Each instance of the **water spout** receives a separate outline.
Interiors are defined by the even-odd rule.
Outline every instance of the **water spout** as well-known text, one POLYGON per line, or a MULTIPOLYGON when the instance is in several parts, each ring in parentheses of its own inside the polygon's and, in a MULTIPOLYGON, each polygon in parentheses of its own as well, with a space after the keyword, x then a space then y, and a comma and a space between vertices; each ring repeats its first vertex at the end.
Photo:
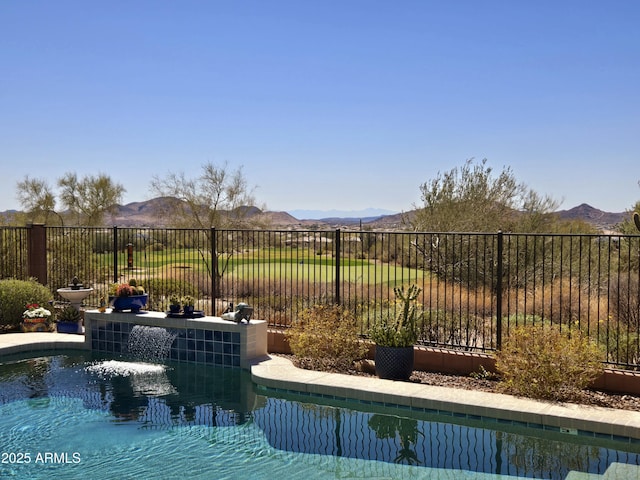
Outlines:
POLYGON ((164 328, 140 325, 135 325, 132 329, 129 335, 128 348, 128 354, 138 360, 153 363, 160 363, 166 359, 169 355, 173 341, 177 337, 177 333, 171 332, 164 328))

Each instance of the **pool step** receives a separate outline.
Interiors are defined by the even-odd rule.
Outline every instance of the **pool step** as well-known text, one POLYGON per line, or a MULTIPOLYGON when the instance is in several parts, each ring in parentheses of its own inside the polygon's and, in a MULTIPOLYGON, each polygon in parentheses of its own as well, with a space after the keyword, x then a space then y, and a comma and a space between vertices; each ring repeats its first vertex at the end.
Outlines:
POLYGON ((603 480, 604 476, 599 474, 582 472, 578 471, 570 471, 564 480, 603 480))
POLYGON ((602 477, 603 480, 640 480, 640 466, 636 465, 627 464, 614 462, 609 466, 605 472, 602 477))
POLYGON ((571 471, 565 478, 565 480, 640 480, 640 466, 614 462, 607 469, 602 475, 575 471, 571 471))

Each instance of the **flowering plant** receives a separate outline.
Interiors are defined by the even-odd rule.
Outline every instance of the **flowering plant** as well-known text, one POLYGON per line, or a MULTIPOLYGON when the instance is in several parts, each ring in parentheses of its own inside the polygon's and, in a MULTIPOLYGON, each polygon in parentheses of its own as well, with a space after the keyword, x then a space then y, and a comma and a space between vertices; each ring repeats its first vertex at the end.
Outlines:
POLYGON ((136 279, 132 279, 127 283, 113 284, 110 290, 110 295, 118 297, 126 297, 134 295, 141 295, 145 293, 144 288, 140 285, 138 285, 136 279))
POLYGON ((26 307, 28 309, 23 312, 23 318, 28 318, 32 319, 39 318, 47 318, 51 316, 51 312, 45 308, 41 307, 36 303, 31 304, 27 304, 26 307))
POLYGON ((116 288, 115 295, 121 297, 127 297, 134 294, 134 293, 131 287, 128 283, 122 283, 124 284, 119 284, 116 288))

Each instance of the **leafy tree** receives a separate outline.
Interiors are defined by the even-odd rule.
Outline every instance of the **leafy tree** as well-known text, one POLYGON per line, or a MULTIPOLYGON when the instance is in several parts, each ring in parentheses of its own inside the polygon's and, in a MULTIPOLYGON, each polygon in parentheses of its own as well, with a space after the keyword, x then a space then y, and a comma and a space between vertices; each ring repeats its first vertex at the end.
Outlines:
POLYGON ((76 215, 78 225, 82 224, 90 226, 95 226, 103 224, 105 214, 114 210, 120 201, 125 190, 123 186, 112 181, 110 177, 104 174, 86 176, 80 180, 75 173, 67 173, 57 181, 61 191, 59 196, 62 204, 76 215))
POLYGON ((28 175, 16 185, 18 199, 26 213, 26 219, 32 222, 40 222, 48 224, 51 218, 55 216, 62 222, 62 218, 55 212, 55 205, 56 203, 55 196, 46 180, 31 178, 28 175))
POLYGON ((456 167, 446 173, 439 173, 436 177, 420 186, 423 205, 417 208, 416 214, 412 221, 413 229, 427 231, 454 232, 522 231, 526 229, 530 231, 538 231, 552 221, 551 212, 558 206, 551 198, 541 196, 521 183, 517 182, 510 168, 506 167, 496 176, 493 175, 493 169, 487 165, 487 159, 477 164, 470 158, 461 168, 456 167))
MULTIPOLYGON (((561 222, 553 212, 558 206, 551 198, 541 195, 518 182, 510 168, 506 167, 496 176, 488 165, 486 159, 478 163, 471 158, 461 167, 456 167, 445 173, 440 173, 432 180, 421 185, 422 207, 417 208, 412 224, 414 230, 435 233, 416 237, 412 244, 422 257, 422 263, 431 271, 451 281, 465 283, 469 286, 495 286, 496 278, 494 274, 496 247, 489 239, 456 232, 496 232, 500 230, 507 232, 549 232, 557 229, 561 222), (479 247, 483 253, 482 259, 477 254, 479 247)), ((526 254, 518 258, 518 262, 527 262, 536 256, 526 254)), ((506 272, 510 265, 505 265, 506 272)), ((526 270, 524 263, 521 269, 526 270)))
MULTIPOLYGON (((627 213, 629 214, 627 218, 619 225, 619 229, 622 233, 627 234, 635 235, 640 233, 640 201, 637 201, 627 213)), ((640 187, 640 180, 638 184, 640 187)))

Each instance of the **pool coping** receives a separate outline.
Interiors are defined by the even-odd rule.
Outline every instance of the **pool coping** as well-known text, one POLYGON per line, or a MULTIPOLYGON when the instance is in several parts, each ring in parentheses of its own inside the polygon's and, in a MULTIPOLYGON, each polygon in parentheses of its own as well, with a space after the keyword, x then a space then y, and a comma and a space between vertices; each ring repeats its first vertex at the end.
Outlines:
MULTIPOLYGON (((251 379, 257 384, 272 390, 334 400, 351 400, 366 405, 397 408, 424 413, 431 413, 478 420, 487 420, 532 428, 540 428, 569 435, 580 435, 640 445, 640 412, 601 407, 539 401, 502 394, 380 379, 373 377, 357 376, 300 369, 294 366, 290 360, 282 357, 266 355, 250 362, 251 379)), ((15 354, 54 350, 86 350, 84 334, 34 333, 9 333, 0 335, 0 362, 2 357, 15 354)))
POLYGON ((65 334, 54 332, 32 332, 28 333, 12 333, 0 334, 0 357, 13 354, 53 350, 60 350, 75 349, 86 350, 84 334, 65 334))
POLYGON ((251 376, 254 383, 276 391, 341 400, 353 400, 365 405, 403 408, 412 411, 501 423, 530 428, 542 429, 569 435, 577 435, 640 445, 640 412, 575 404, 540 401, 503 394, 398 381, 386 380, 376 378, 299 369, 288 359, 276 356, 268 356, 251 364, 251 376))

